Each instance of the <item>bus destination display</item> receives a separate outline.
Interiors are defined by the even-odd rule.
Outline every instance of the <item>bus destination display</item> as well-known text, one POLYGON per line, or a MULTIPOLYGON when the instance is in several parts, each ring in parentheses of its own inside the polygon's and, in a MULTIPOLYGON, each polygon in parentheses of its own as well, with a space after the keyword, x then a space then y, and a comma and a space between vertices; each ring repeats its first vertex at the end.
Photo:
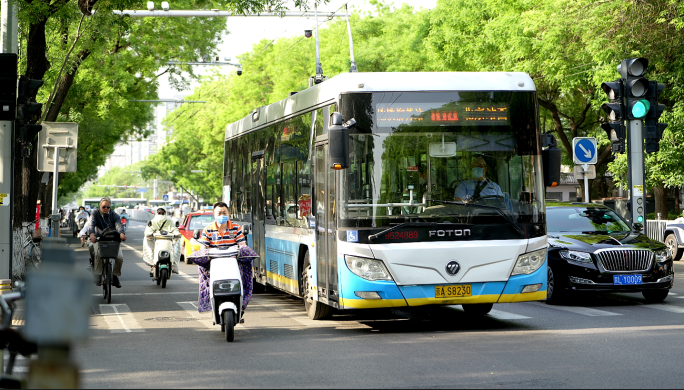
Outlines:
POLYGON ((378 127, 395 127, 401 124, 410 124, 414 126, 462 126, 466 125, 477 126, 508 125, 509 117, 509 106, 503 103, 434 103, 380 103, 375 106, 378 127))

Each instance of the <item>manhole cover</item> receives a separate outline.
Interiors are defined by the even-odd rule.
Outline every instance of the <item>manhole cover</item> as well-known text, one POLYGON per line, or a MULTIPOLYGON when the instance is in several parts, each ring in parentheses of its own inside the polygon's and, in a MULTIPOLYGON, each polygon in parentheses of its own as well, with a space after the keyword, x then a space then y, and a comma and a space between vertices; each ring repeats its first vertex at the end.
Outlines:
POLYGON ((168 322, 185 322, 197 320, 195 318, 187 317, 157 317, 155 318, 151 318, 145 319, 145 321, 149 321, 168 322))

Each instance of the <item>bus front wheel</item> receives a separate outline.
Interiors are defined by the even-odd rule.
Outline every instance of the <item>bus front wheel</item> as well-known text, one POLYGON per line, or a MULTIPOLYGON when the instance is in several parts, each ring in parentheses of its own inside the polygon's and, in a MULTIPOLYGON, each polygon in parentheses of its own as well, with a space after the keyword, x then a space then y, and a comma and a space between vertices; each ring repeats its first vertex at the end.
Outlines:
POLYGON ((322 320, 327 318, 331 315, 332 309, 331 307, 313 299, 313 290, 311 285, 310 287, 310 282, 312 279, 312 268, 310 263, 309 252, 307 251, 304 258, 304 264, 302 274, 302 294, 304 301, 306 311, 309 318, 313 320, 322 320))

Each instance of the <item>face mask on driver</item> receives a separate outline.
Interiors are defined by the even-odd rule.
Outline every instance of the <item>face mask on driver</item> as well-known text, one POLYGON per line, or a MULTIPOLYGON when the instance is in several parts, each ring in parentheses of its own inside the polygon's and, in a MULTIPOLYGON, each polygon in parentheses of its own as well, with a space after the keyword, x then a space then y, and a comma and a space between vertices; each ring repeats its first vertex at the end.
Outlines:
POLYGON ((220 225, 227 223, 227 222, 229 218, 228 216, 217 216, 216 218, 216 222, 220 225))
POLYGON ((472 174, 474 178, 480 178, 484 176, 484 168, 480 167, 473 167, 472 170, 472 174))

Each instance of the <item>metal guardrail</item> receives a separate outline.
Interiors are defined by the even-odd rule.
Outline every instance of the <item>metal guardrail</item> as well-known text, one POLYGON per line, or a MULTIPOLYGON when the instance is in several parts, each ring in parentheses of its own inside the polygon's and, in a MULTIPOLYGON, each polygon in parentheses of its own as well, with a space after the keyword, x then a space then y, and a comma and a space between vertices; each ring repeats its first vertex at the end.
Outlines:
POLYGON ((664 238, 664 233, 667 227, 668 221, 666 220, 646 220, 646 233, 649 238, 657 241, 664 242, 665 236, 664 238))

